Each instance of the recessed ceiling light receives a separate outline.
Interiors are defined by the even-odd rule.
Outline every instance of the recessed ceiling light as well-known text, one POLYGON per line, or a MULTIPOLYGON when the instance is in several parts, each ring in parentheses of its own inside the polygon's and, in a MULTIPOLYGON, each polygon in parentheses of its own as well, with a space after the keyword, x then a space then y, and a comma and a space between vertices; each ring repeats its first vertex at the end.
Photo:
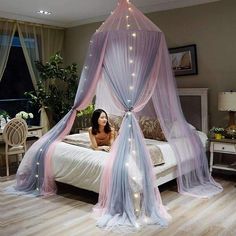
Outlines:
POLYGON ((48 15, 53 14, 51 12, 42 10, 40 10, 36 12, 39 14, 46 15, 48 15))

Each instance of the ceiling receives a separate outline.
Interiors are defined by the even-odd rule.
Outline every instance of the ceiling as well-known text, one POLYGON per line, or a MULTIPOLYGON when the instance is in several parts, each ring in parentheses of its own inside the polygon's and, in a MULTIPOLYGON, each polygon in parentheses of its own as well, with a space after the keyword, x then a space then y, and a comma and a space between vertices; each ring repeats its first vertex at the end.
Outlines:
MULTIPOLYGON (((0 0, 0 17, 45 24, 64 27, 72 27, 78 25, 104 20, 116 6, 118 0, 0 0), (42 9, 53 13, 50 15, 41 15, 36 12, 42 9)), ((129 0, 144 13, 152 12, 184 7, 213 2, 220 0, 129 0)))

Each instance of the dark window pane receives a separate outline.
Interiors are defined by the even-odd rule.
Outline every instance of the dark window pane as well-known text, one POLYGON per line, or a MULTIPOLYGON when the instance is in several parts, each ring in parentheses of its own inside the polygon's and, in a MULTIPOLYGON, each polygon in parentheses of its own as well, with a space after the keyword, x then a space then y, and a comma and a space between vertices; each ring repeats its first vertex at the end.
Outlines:
POLYGON ((34 90, 30 75, 28 69, 24 56, 23 51, 21 47, 11 47, 9 57, 5 71, 2 79, 0 83, 0 99, 21 98, 25 98, 24 93, 24 92, 34 90))
POLYGON ((26 97, 24 95, 25 92, 34 90, 34 89, 29 72, 25 59, 17 32, 14 37, 7 64, 1 81, 0 82, 0 110, 6 110, 10 115, 12 117, 18 112, 22 110, 33 113, 35 117, 33 124, 37 124, 39 120, 38 108, 29 107, 26 97))

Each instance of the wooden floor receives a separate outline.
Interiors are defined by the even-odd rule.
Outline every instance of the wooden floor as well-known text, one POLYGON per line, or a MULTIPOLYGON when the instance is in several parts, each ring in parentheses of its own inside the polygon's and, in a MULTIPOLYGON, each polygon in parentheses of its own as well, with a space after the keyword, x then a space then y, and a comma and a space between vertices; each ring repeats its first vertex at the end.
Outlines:
MULTIPOLYGON (((92 207, 97 201, 97 194, 81 190, 59 186, 59 194, 48 198, 17 196, 7 194, 2 190, 13 183, 13 180, 6 181, 2 178, 0 184, 0 236, 27 236, 31 235, 38 236, 40 235, 45 236, 77 236, 84 235, 82 236, 119 235, 114 233, 103 231, 96 227, 96 221, 92 218, 91 213, 92 207)), ((236 183, 233 179, 232 175, 230 180, 218 175, 217 179, 223 186, 225 191, 210 199, 199 199, 181 195, 176 192, 176 187, 175 183, 170 184, 161 188, 161 195, 164 203, 168 208, 170 213, 173 218, 168 228, 161 229, 150 227, 146 227, 139 232, 131 235, 161 236, 236 236, 236 183)))

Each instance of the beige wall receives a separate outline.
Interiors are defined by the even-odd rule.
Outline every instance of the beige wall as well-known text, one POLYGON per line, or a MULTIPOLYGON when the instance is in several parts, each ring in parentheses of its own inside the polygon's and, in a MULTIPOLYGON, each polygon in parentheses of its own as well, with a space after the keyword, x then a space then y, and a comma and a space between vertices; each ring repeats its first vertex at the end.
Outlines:
MULTIPOLYGON (((223 0, 218 2, 173 10, 152 13, 147 15, 165 34, 168 46, 171 47, 176 47, 191 44, 197 44, 198 68, 198 75, 176 77, 178 87, 205 87, 209 88, 209 121, 210 125, 227 126, 228 116, 226 112, 219 112, 217 108, 217 97, 219 91, 227 91, 232 90, 236 91, 236 0, 223 0)), ((70 28, 66 30, 65 53, 65 58, 67 63, 75 62, 79 64, 80 69, 83 64, 90 37, 102 22, 70 28)))

